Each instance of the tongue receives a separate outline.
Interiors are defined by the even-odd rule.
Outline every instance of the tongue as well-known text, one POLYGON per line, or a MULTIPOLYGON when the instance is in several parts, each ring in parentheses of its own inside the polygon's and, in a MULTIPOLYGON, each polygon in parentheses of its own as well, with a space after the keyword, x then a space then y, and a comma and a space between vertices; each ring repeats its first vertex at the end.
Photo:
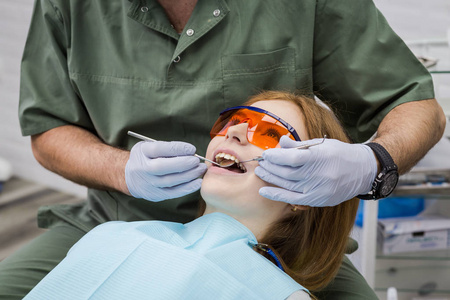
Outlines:
POLYGON ((233 160, 229 160, 225 159, 221 161, 220 164, 222 166, 229 166, 234 164, 236 162, 233 160))

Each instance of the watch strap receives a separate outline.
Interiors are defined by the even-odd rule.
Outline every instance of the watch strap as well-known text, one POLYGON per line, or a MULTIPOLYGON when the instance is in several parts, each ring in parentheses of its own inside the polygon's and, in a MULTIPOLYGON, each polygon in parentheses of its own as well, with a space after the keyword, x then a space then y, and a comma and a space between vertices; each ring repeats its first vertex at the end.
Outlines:
POLYGON ((387 169, 385 170, 388 171, 395 169, 398 169, 391 156, 385 148, 379 144, 377 143, 371 142, 366 144, 368 146, 372 149, 378 159, 379 162, 381 166, 381 170, 387 169))
POLYGON ((378 189, 380 189, 380 183, 383 179, 386 174, 393 171, 397 172, 398 168, 391 156, 385 148, 381 145, 377 143, 372 142, 365 144, 372 149, 377 158, 379 162, 381 167, 381 171, 377 175, 373 182, 371 191, 367 194, 363 195, 358 195, 357 197, 364 200, 376 200, 383 197, 380 197, 378 189))

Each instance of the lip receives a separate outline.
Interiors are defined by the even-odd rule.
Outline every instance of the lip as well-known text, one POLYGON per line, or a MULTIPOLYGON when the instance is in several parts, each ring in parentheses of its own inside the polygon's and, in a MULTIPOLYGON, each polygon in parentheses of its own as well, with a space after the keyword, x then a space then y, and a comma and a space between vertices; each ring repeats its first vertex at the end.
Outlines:
POLYGON ((214 165, 211 165, 208 169, 208 173, 218 174, 222 175, 235 176, 245 176, 249 173, 248 169, 246 173, 238 173, 231 171, 226 168, 222 168, 214 165))

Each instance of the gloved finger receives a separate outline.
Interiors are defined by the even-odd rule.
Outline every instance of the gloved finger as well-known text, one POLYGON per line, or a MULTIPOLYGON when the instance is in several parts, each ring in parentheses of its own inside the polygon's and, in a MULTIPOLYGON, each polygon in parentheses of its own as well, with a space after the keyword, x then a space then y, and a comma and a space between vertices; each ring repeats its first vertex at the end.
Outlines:
POLYGON ((296 205, 301 205, 315 207, 331 207, 337 205, 333 202, 331 202, 325 197, 317 190, 315 190, 309 193, 297 193, 297 194, 294 201, 296 205))
POLYGON ((268 161, 264 160, 263 160, 259 162, 259 166, 266 170, 266 171, 275 175, 282 178, 289 180, 295 180, 297 181, 305 179, 307 175, 302 167, 294 167, 283 165, 274 164, 268 161))
POLYGON ((178 185, 190 182, 202 176, 206 172, 207 168, 206 164, 202 163, 195 168, 181 173, 176 173, 160 176, 152 176, 150 185, 151 184, 156 187, 161 188, 165 188, 178 186, 178 185))
POLYGON ((169 142, 158 141, 154 142, 142 142, 141 150, 143 154, 147 157, 152 158, 165 157, 188 156, 192 156, 196 153, 196 148, 191 144, 184 142, 169 142))
POLYGON ((300 141, 295 141, 290 138, 286 136, 282 136, 280 140, 280 144, 281 148, 295 148, 301 146, 310 145, 319 143, 323 141, 323 138, 317 138, 308 140, 300 141))
POLYGON ((192 181, 175 186, 171 187, 163 188, 159 189, 156 191, 149 191, 149 193, 146 197, 145 195, 141 198, 154 202, 158 202, 163 201, 168 199, 172 199, 181 197, 199 190, 202 185, 202 180, 203 179, 199 178, 192 181))
POLYGON ((163 188, 161 192, 161 193, 165 194, 164 195, 161 200, 155 202, 157 202, 162 201, 168 199, 172 199, 181 197, 192 193, 199 190, 200 189, 202 184, 202 179, 200 178, 195 179, 195 180, 175 186, 171 187, 163 188))
POLYGON ((263 187, 259 190, 259 194, 264 197, 276 201, 283 202, 295 205, 310 206, 315 206, 313 207, 322 206, 323 203, 313 196, 313 195, 296 192, 286 190, 281 188, 273 187, 263 187))
POLYGON ((255 170, 255 174, 259 177, 264 181, 285 189, 293 191, 302 192, 301 185, 302 187, 301 182, 288 180, 284 178, 282 178, 271 173, 261 167, 258 166, 255 170))
POLYGON ((271 200, 297 205, 297 200, 299 196, 299 195, 303 195, 300 193, 286 190, 281 188, 273 187, 263 187, 259 189, 259 194, 262 196, 271 200))
POLYGON ((294 148, 302 145, 307 143, 308 141, 309 140, 299 142, 292 139, 286 136, 282 136, 280 139, 279 143, 281 148, 294 148))
POLYGON ((259 190, 259 194, 264 197, 276 201, 283 202, 295 205, 299 205, 315 207, 320 207, 331 206, 333 205, 327 205, 326 201, 323 201, 318 195, 306 193, 302 193, 290 191, 281 188, 271 187, 263 187, 259 190))
POLYGON ((175 173, 179 173, 187 171, 197 167, 200 162, 199 158, 192 156, 179 156, 181 157, 159 158, 151 159, 147 159, 145 169, 148 173, 154 175, 159 175, 157 176, 175 173))
POLYGON ((291 149, 278 148, 269 149, 264 151, 262 155, 263 159, 275 164, 288 166, 297 167, 301 166, 308 162, 311 158, 311 152, 307 149, 303 150, 291 148, 291 149))

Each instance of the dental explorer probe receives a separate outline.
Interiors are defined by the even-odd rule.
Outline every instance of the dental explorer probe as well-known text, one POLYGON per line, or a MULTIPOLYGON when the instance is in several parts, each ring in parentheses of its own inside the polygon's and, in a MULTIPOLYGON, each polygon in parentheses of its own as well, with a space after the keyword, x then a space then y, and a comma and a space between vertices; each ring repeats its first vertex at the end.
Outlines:
MULTIPOLYGON (((132 131, 128 131, 127 134, 134 137, 145 141, 152 142, 156 142, 157 140, 150 138, 140 134, 136 133, 132 131)), ((197 154, 194 154, 194 156, 202 160, 207 161, 215 165, 222 167, 221 165, 215 162, 197 154)), ((222 166, 225 167, 229 167, 227 166, 222 166)), ((230 164, 229 166, 231 166, 230 164)))

